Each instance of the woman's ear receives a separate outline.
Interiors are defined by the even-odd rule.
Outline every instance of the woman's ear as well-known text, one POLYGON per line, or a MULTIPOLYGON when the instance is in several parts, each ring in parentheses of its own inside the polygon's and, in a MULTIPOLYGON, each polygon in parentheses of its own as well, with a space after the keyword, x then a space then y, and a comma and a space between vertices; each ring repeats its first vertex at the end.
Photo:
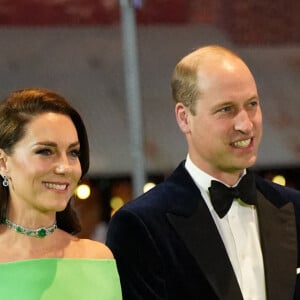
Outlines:
POLYGON ((180 102, 176 104, 175 108, 175 112, 176 118, 178 125, 182 132, 186 134, 190 132, 190 124, 189 120, 191 112, 190 112, 189 108, 184 105, 184 104, 180 102))
POLYGON ((5 175, 7 174, 3 174, 6 173, 8 171, 7 166, 7 155, 3 149, 0 149, 0 169, 1 175, 5 175))

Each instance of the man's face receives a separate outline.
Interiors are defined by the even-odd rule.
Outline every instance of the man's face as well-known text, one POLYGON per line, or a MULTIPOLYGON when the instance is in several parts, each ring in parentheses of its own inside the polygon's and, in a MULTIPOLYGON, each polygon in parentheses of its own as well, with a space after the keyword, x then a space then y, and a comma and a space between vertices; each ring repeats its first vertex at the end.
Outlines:
POLYGON ((197 101, 195 107, 195 115, 193 115, 187 107, 181 107, 186 110, 187 118, 187 127, 185 132, 188 143, 190 156, 193 162, 201 169, 214 177, 222 179, 226 173, 239 174, 245 168, 252 166, 256 161, 258 149, 262 135, 262 116, 255 82, 248 68, 239 60, 225 60, 221 66, 208 65, 203 73, 198 72, 199 84, 202 95, 197 101))

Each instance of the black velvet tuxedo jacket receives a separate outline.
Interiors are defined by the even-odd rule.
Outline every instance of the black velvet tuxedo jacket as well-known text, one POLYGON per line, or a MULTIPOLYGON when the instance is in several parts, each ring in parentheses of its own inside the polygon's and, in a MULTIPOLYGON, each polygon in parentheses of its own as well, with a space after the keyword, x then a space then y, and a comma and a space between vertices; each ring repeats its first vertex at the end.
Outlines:
MULTIPOLYGON (((192 300, 196 299, 211 300, 243 300, 242 294, 223 243, 211 215, 199 190, 186 170, 183 161, 166 181, 122 207, 113 217, 110 223, 107 238, 107 244, 115 256, 121 280, 124 300, 144 300, 169 299, 192 300)), ((300 282, 296 271, 299 265, 300 199, 300 192, 271 183, 260 178, 256 178, 257 192, 257 210, 261 242, 265 271, 267 296, 267 300, 279 300, 300 299, 300 282)))

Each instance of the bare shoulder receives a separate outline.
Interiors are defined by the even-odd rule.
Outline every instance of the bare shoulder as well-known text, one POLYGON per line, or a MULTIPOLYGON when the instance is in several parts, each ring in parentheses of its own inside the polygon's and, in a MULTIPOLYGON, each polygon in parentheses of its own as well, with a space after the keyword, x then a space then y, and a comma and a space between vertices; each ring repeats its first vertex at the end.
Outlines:
POLYGON ((74 239, 71 243, 73 250, 75 250, 81 257, 86 258, 109 259, 113 259, 113 255, 109 248, 104 244, 100 242, 88 239, 74 239))

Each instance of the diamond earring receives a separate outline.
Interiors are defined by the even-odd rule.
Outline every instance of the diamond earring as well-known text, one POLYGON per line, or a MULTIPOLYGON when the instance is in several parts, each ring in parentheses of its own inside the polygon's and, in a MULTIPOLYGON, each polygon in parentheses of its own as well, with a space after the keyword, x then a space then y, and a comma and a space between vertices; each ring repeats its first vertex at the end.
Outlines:
POLYGON ((5 187, 7 187, 9 184, 7 177, 5 175, 1 176, 3 177, 3 180, 2 185, 5 187))

